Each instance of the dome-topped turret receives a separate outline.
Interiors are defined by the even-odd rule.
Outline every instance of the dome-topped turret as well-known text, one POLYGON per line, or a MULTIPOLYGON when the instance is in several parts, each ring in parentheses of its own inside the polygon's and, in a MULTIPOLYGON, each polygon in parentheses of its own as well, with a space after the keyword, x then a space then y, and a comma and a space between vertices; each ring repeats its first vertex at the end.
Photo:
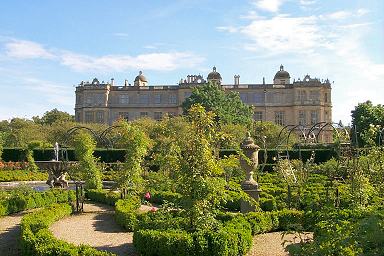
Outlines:
POLYGON ((284 66, 282 65, 281 64, 280 69, 275 75, 274 79, 288 79, 290 78, 290 74, 286 71, 284 70, 284 66))
POLYGON ((144 76, 142 71, 139 71, 139 75, 137 76, 136 77, 134 81, 134 86, 147 86, 148 84, 148 82, 145 76, 144 76))
POLYGON ((274 84, 276 85, 289 84, 290 82, 290 75, 286 70, 285 72, 284 67, 282 64, 280 67, 280 70, 275 74, 274 79, 274 84))
POLYGON ((207 79, 209 81, 216 81, 221 82, 222 78, 220 74, 220 72, 219 74, 216 70, 216 68, 214 65, 213 70, 213 71, 208 74, 207 79))
POLYGON ((145 76, 144 76, 142 71, 139 71, 139 75, 137 76, 136 77, 134 81, 136 82, 139 81, 143 82, 147 82, 147 80, 145 76))

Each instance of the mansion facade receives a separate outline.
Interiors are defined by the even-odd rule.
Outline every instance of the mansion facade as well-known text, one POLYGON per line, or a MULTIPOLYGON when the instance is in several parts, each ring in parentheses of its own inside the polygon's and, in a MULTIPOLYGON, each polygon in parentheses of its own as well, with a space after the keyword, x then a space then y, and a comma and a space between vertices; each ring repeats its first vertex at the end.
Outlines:
MULTIPOLYGON (((178 85, 158 85, 154 86, 148 85, 148 80, 140 71, 132 86, 126 79, 124 85, 115 85, 114 78, 109 82, 100 82, 96 78, 91 82, 81 82, 76 88, 75 118, 77 122, 93 122, 111 124, 119 118, 124 118, 128 120, 133 120, 144 117, 148 117, 160 121, 164 115, 173 116, 182 114, 182 104, 186 98, 190 96, 193 87, 202 85, 210 81, 214 82, 222 87, 226 91, 233 91, 238 92, 243 102, 254 107, 254 119, 260 121, 271 121, 281 125, 298 125, 309 126, 321 122, 332 122, 331 84, 329 80, 321 80, 307 75, 302 79, 291 81, 290 75, 281 65, 274 77, 273 83, 266 83, 264 78, 262 84, 241 84, 239 75, 235 75, 233 84, 222 84, 222 77, 215 67, 208 75, 206 79, 200 75, 188 75, 185 79, 181 79, 178 85)), ((332 138, 323 138, 328 142, 332 138)))

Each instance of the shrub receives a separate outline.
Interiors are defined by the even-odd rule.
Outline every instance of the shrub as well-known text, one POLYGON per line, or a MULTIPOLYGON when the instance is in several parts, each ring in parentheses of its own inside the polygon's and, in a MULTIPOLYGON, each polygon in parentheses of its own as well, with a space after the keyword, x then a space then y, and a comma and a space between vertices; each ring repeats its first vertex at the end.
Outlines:
POLYGON ((304 218, 304 213, 303 211, 295 210, 291 210, 285 209, 274 213, 277 215, 279 225, 278 228, 280 230, 294 230, 303 226, 304 218))
POLYGON ((246 221, 247 220, 250 224, 252 232, 252 235, 268 232, 273 230, 277 230, 279 227, 279 220, 275 213, 268 212, 253 212, 245 214, 246 221))
POLYGON ((54 203, 66 203, 75 201, 75 192, 68 190, 52 190, 43 192, 27 191, 20 191, 16 190, 11 192, 4 198, 0 202, 0 216, 6 215, 38 207, 42 207, 51 205, 54 203))
POLYGON ((54 204, 52 206, 24 216, 21 222, 21 242, 23 255, 28 256, 40 255, 40 256, 63 255, 75 256, 76 255, 96 255, 101 256, 114 255, 110 253, 99 251, 89 246, 78 246, 56 239, 48 229, 52 223, 62 218, 71 214, 72 208, 67 204, 54 204))
POLYGON ((130 197, 132 198, 122 200, 118 200, 115 205, 115 216, 116 222, 127 230, 129 231, 133 231, 137 225, 138 222, 137 217, 138 212, 137 211, 140 206, 140 200, 136 197, 130 197))
POLYGON ((162 204, 166 202, 169 202, 174 204, 177 205, 180 203, 180 198, 181 200, 182 195, 179 193, 168 191, 159 191, 161 192, 156 192, 152 193, 150 200, 151 203, 158 204, 162 204))
POLYGON ((86 191, 86 197, 91 200, 97 202, 107 204, 112 206, 116 205, 115 204, 120 198, 121 197, 119 193, 111 192, 113 191, 101 190, 90 189, 86 191))

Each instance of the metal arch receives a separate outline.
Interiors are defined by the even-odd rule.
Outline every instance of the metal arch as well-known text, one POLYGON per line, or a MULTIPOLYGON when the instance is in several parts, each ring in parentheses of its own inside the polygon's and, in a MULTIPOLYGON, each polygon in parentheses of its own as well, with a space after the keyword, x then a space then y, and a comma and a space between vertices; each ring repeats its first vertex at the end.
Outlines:
POLYGON ((295 126, 290 129, 289 128, 289 132, 287 138, 287 144, 289 143, 289 139, 292 132, 293 131, 298 129, 295 128, 299 128, 299 130, 302 134, 304 137, 304 142, 306 142, 307 138, 307 137, 304 130, 304 126, 302 125, 297 125, 295 126))
POLYGON ((92 129, 84 126, 77 126, 72 128, 71 128, 67 131, 67 135, 65 141, 64 140, 64 145, 66 145, 69 138, 72 134, 78 130, 83 129, 84 129, 90 132, 97 141, 98 142, 103 144, 104 142, 105 144, 105 140, 100 136, 92 129))
POLYGON ((318 140, 320 135, 323 129, 328 126, 331 126, 336 133, 338 139, 340 139, 340 134, 338 130, 336 129, 334 125, 337 125, 337 127, 343 129, 345 133, 346 137, 348 137, 350 141, 350 135, 345 127, 339 123, 332 122, 328 122, 322 126, 317 133, 316 138, 317 142, 318 140))
POLYGON ((278 136, 279 145, 278 143, 277 147, 278 147, 282 145, 283 144, 279 142, 283 141, 281 137, 281 136, 284 130, 285 131, 289 127, 296 126, 294 125, 285 125, 280 131, 279 135, 278 136))
POLYGON ((108 128, 101 132, 99 136, 103 138, 104 140, 104 141, 108 142, 107 149, 108 147, 112 148, 114 147, 113 143, 114 144, 112 140, 111 140, 107 137, 105 136, 113 130, 117 128, 121 128, 124 126, 120 125, 115 125, 108 127, 108 128))
POLYGON ((310 135, 313 131, 313 133, 315 136, 316 143, 318 142, 316 134, 314 134, 314 130, 317 129, 319 129, 319 126, 328 123, 326 122, 322 121, 324 122, 319 122, 313 125, 312 125, 307 134, 308 139, 310 135))

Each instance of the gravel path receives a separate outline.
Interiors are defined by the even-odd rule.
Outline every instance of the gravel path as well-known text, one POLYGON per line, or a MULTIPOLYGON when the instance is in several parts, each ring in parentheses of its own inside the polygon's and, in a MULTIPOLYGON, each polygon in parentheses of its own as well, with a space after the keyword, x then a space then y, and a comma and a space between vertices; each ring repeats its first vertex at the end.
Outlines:
POLYGON ((20 237, 21 233, 20 226, 20 222, 24 214, 31 212, 32 211, 26 211, 21 213, 13 214, 8 216, 0 217, 0 255, 9 256, 16 256, 21 255, 20 242, 20 237))
MULTIPOLYGON (((253 245, 250 251, 246 256, 285 256, 290 255, 285 251, 285 247, 290 244, 300 242, 300 238, 296 237, 296 235, 292 234, 288 234, 282 237, 282 232, 273 232, 271 233, 262 234, 254 236, 253 245), (284 248, 282 244, 285 240, 289 242, 286 242, 284 248)), ((312 234, 308 234, 305 238, 312 238, 312 234)))
POLYGON ((50 228, 55 237, 77 245, 84 244, 89 245, 95 248, 112 252, 118 255, 136 255, 132 242, 133 242, 133 233, 128 233, 115 223, 114 218, 113 207, 90 203, 86 203, 84 206, 84 213, 70 216, 54 223, 50 228))

